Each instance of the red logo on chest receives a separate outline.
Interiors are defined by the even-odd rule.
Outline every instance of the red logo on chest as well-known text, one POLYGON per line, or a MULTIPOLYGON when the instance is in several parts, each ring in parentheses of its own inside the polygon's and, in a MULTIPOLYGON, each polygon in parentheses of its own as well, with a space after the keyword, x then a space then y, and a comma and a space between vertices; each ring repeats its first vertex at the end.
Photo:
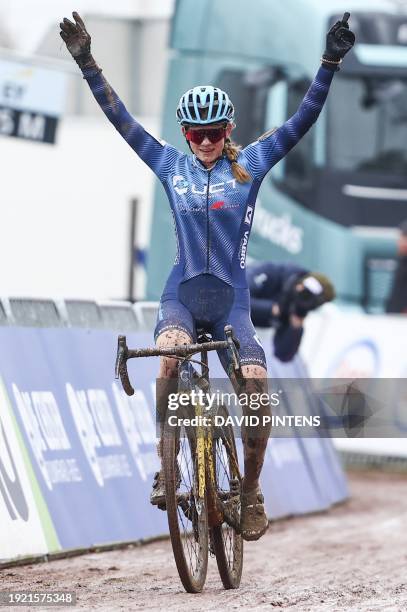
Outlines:
POLYGON ((225 203, 224 201, 217 201, 211 205, 210 208, 211 209, 219 209, 224 207, 225 203))

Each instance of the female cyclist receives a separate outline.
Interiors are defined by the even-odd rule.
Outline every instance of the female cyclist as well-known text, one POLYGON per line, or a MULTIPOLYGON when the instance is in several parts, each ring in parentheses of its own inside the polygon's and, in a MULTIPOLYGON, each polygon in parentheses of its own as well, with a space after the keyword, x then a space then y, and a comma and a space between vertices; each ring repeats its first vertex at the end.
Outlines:
MULTIPOLYGON (((80 16, 73 12, 74 22, 64 17, 60 34, 68 49, 80 68, 103 112, 131 147, 155 173, 165 188, 173 214, 178 244, 177 257, 161 298, 155 336, 159 347, 189 343, 195 339, 197 327, 212 334, 213 339, 224 339, 224 325, 231 323, 240 342, 240 353, 246 393, 267 393, 267 374, 265 356, 250 319, 249 293, 245 273, 245 259, 257 193, 265 175, 298 141, 317 119, 326 98, 331 81, 339 63, 355 42, 347 24, 348 14, 331 28, 327 36, 327 47, 317 74, 297 112, 280 128, 267 132, 256 141, 242 150, 230 140, 234 122, 234 108, 227 94, 214 86, 198 86, 186 92, 179 101, 176 116, 192 154, 186 155, 170 145, 151 136, 128 112, 101 72, 90 51, 91 39, 80 16)), ((270 431, 265 427, 259 431, 243 428, 244 462, 241 521, 242 536, 248 540, 256 540, 266 531, 268 523, 258 482, 270 431)), ((163 424, 168 403, 168 396, 177 380, 177 360, 161 358, 159 380, 166 382, 157 386, 157 409, 159 421, 163 424)), ((162 471, 156 475, 150 502, 159 505, 165 504, 165 491, 162 471)), ((219 355, 225 370, 229 370, 228 356, 225 351, 219 355)), ((255 413, 260 417, 271 414, 269 407, 264 406, 255 413)), ((250 409, 244 406, 244 414, 249 414, 250 409)))

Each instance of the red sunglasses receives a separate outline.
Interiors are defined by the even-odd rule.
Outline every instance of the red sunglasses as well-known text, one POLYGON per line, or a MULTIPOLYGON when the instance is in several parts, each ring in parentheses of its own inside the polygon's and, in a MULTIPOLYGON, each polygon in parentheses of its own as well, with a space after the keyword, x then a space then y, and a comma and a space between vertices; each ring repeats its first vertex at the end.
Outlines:
POLYGON ((200 145, 204 140, 206 136, 213 145, 218 142, 226 136, 226 127, 218 127, 220 128, 204 129, 188 129, 185 135, 187 140, 195 144, 200 145))

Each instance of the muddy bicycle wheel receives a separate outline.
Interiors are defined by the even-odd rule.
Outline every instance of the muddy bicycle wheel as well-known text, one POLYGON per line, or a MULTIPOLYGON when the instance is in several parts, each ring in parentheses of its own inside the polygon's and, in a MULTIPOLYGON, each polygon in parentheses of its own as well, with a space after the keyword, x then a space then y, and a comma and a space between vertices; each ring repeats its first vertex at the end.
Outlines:
POLYGON ((201 591, 204 585, 206 577, 208 560, 208 522, 205 495, 199 497, 198 487, 195 430, 189 428, 170 426, 167 423, 163 443, 163 466, 165 479, 166 497, 166 507, 171 541, 177 569, 182 583, 186 591, 192 593, 197 593, 201 591))
MULTIPOLYGON (((228 425, 217 428, 213 442, 213 446, 217 492, 218 496, 228 508, 229 520, 221 525, 211 528, 211 539, 217 563, 218 569, 223 585, 227 589, 239 588, 243 565, 243 539, 236 529, 240 523, 240 484, 238 476, 238 460, 234 435, 232 426, 228 425)), ((227 413, 226 409, 221 409, 220 414, 227 413)))

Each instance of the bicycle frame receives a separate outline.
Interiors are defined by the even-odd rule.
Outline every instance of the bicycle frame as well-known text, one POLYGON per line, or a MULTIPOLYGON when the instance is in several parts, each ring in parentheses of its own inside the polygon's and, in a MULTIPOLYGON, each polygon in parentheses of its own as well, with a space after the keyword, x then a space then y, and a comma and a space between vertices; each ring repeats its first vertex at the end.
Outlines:
MULTIPOLYGON (((206 410, 206 406, 199 403, 195 407, 195 411, 193 416, 198 417, 196 429, 196 454, 198 481, 198 498, 203 500, 205 496, 207 501, 208 521, 210 527, 221 525, 225 521, 239 533, 240 529, 239 523, 234 519, 233 512, 228 512, 227 506, 219 498, 217 494, 214 454, 213 437, 213 425, 206 426, 202 425, 202 418, 206 410)), ((195 379, 187 361, 180 365, 181 378, 186 391, 188 389, 190 390, 194 387, 195 379), (186 372, 188 376, 182 376, 182 371, 186 372)), ((229 447, 229 458, 232 459, 232 468, 234 475, 240 484, 242 480, 237 461, 233 451, 229 447)), ((206 374, 208 372, 207 353, 203 352, 201 356, 201 361, 202 371, 201 379, 204 379, 209 388, 209 380, 206 374)), ((207 418, 211 419, 211 414, 207 418)))
MULTIPOLYGON (((180 578, 186 590, 195 593, 202 590, 206 577, 209 550, 215 555, 221 579, 225 588, 237 588, 240 583, 243 559, 243 547, 240 529, 240 491, 242 478, 240 474, 233 430, 230 425, 215 426, 213 404, 209 411, 204 398, 199 394, 199 402, 180 402, 181 411, 189 412, 188 417, 198 417, 195 426, 177 421, 175 430, 167 417, 165 424, 166 433, 163 437, 162 467, 165 477, 165 504, 174 556, 180 578), (183 448, 190 454, 186 464, 188 472, 182 483, 182 469, 179 457, 186 457, 183 448), (185 433, 185 448, 177 440, 182 433, 183 428, 185 433), (192 479, 188 465, 192 466, 192 479), (186 538, 192 537, 189 545, 186 538), (219 433, 219 437, 215 437, 215 431, 219 433)), ((132 350, 128 349, 125 336, 119 336, 115 371, 116 378, 120 377, 125 392, 131 396, 134 392, 127 371, 128 358, 151 356, 166 356, 180 360, 178 376, 178 393, 192 393, 197 388, 207 393, 210 388, 207 352, 211 350, 228 350, 231 357, 232 376, 238 384, 243 381, 238 350, 240 342, 234 337, 232 326, 225 326, 226 341, 208 341, 206 336, 200 335, 198 343, 167 348, 142 349, 132 350), (201 364, 200 374, 191 363, 201 364), (191 358, 195 353, 201 353, 201 360, 191 358)), ((223 404, 217 404, 216 412, 227 416, 228 412, 223 404)))
MULTIPOLYGON (((179 377, 186 392, 192 389, 195 384, 209 388, 209 368, 207 355, 209 351, 228 349, 231 355, 234 374, 237 380, 242 379, 239 354, 238 353, 239 343, 233 332, 232 326, 228 325, 225 329, 226 341, 208 341, 174 347, 128 350, 125 336, 119 336, 115 372, 116 378, 120 378, 125 392, 129 395, 134 395, 134 390, 129 379, 127 368, 127 360, 133 358, 156 356, 165 356, 177 358, 181 361, 179 377), (201 353, 201 360, 197 363, 201 364, 202 372, 200 376, 194 368, 190 367, 192 356, 197 353, 201 353), (182 376, 183 371, 188 376, 182 376)), ((198 418, 198 424, 196 430, 196 447, 198 482, 198 498, 203 499, 206 494, 208 505, 208 516, 210 526, 220 525, 225 520, 238 531, 239 525, 235 524, 232 517, 227 517, 223 505, 216 494, 216 479, 213 450, 213 427, 203 427, 202 418, 198 418)), ((234 453, 229 449, 234 474, 240 483, 242 479, 234 453)), ((198 403, 195 408, 195 416, 202 417, 206 407, 198 403)))

